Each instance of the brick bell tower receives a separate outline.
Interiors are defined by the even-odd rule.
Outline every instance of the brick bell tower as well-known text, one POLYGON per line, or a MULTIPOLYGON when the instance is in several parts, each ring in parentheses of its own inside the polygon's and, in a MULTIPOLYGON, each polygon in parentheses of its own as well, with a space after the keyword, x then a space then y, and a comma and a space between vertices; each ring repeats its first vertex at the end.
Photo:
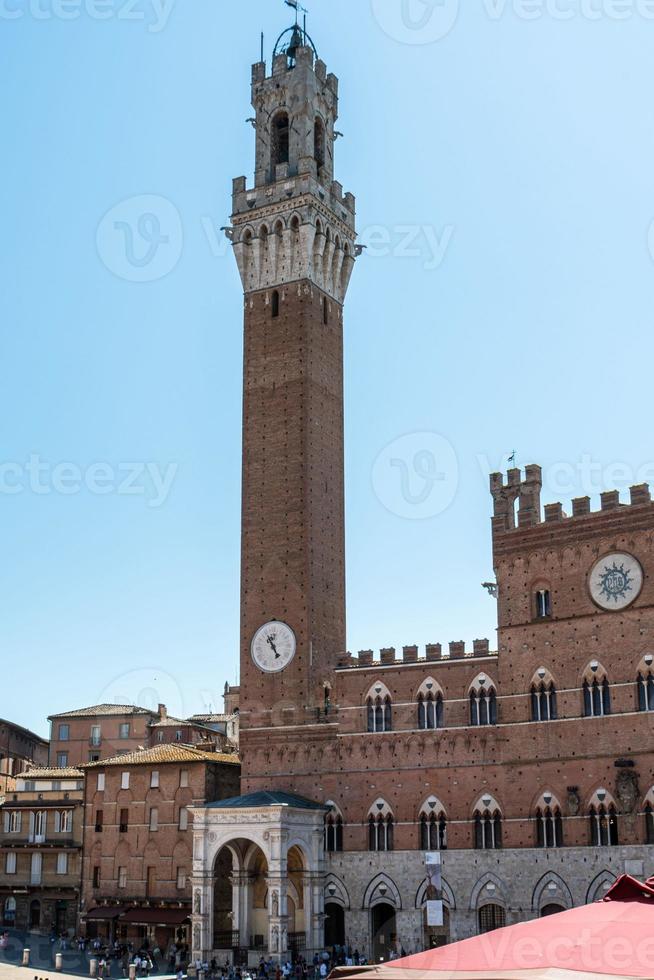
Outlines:
POLYGON ((310 37, 296 24, 277 41, 270 76, 263 61, 252 68, 252 103, 255 112, 256 156, 254 188, 248 189, 244 176, 234 182, 231 238, 245 294, 241 620, 241 741, 245 781, 251 773, 249 746, 286 738, 283 728, 324 722, 333 672, 345 645, 344 467, 343 404, 343 304, 356 257, 355 200, 334 178, 335 125, 338 113, 338 80, 319 58, 310 37))

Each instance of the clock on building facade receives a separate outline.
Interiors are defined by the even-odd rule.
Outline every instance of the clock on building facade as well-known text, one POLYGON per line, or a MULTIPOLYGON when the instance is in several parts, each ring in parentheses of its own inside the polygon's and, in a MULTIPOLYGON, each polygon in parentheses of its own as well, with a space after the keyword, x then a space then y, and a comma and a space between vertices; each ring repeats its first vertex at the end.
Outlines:
POLYGON ((265 673, 277 673, 283 671, 292 661, 296 652, 296 639, 294 631, 286 623, 273 621, 264 625, 256 632, 251 645, 251 655, 256 666, 265 673))

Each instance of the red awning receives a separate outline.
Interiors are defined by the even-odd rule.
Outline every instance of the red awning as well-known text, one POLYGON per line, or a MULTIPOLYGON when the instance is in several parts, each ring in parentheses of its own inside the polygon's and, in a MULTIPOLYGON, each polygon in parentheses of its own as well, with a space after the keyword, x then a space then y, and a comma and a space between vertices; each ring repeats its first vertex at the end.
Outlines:
POLYGON ((81 917, 87 920, 111 920, 118 919, 125 910, 125 906, 107 906, 105 907, 98 907, 90 910, 81 917))
POLYGON ((598 980, 642 978, 654 979, 654 879, 644 884, 628 876, 622 876, 600 902, 508 927, 443 947, 383 964, 367 972, 351 970, 339 975, 366 980, 521 980, 598 980))
POLYGON ((190 909, 168 908, 129 908, 121 918, 121 922, 127 924, 172 926, 181 925, 190 919, 190 909))

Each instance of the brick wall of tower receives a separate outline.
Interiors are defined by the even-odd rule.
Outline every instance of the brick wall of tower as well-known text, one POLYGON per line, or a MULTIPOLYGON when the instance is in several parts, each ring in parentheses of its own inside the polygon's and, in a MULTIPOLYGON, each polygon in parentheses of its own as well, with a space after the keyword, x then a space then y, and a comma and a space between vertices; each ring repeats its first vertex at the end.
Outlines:
POLYGON ((342 307, 311 283, 303 281, 279 288, 279 316, 272 316, 272 291, 264 290, 245 296, 244 444, 243 453, 241 724, 246 736, 242 745, 245 773, 248 769, 247 729, 310 722, 324 699, 323 688, 345 647, 343 455, 343 344, 342 307), (297 652, 293 663, 280 675, 263 675, 250 659, 250 642, 258 627, 272 619, 285 620, 297 634, 297 652))

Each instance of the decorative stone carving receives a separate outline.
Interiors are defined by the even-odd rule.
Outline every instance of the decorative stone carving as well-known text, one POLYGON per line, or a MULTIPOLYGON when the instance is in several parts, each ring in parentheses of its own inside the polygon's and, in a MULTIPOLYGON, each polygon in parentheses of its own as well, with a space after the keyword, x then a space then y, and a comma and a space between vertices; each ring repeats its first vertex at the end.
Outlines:
POLYGON ((568 789, 567 804, 568 812, 570 816, 575 817, 579 814, 581 807, 581 803, 578 791, 576 787, 572 787, 568 789))

